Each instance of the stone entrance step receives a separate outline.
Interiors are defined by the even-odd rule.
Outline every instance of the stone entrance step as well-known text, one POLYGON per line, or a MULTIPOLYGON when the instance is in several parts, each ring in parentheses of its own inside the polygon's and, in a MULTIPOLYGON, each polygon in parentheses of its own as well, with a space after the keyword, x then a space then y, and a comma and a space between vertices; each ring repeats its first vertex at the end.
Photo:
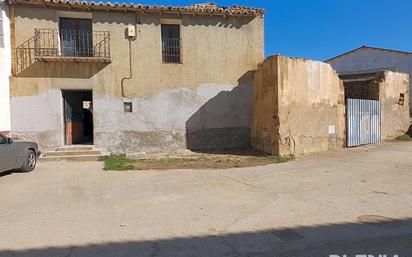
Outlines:
POLYGON ((101 155, 101 152, 102 151, 93 149, 94 150, 82 150, 64 151, 53 151, 44 153, 45 156, 50 156, 48 157, 55 156, 65 156, 84 155, 101 155))
POLYGON ((59 147, 55 150, 58 151, 84 151, 93 150, 94 148, 94 146, 92 145, 74 145, 70 146, 65 146, 59 147))
POLYGON ((94 148, 94 146, 87 145, 85 146, 81 146, 75 145, 77 146, 65 146, 57 148, 55 151, 51 151, 43 153, 40 158, 40 161, 71 161, 75 162, 88 161, 100 161, 103 156, 100 150, 94 148))

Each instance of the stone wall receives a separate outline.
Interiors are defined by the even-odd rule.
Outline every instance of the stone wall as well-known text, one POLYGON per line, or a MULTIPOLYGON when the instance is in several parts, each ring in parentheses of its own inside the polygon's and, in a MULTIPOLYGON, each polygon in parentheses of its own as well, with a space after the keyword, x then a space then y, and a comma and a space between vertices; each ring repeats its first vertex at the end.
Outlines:
POLYGON ((34 36, 34 28, 58 29, 59 17, 91 15, 94 31, 110 31, 111 64, 83 63, 49 63, 35 62, 25 69, 15 74, 11 79, 12 131, 21 139, 35 139, 43 149, 50 149, 64 144, 64 134, 61 90, 93 90, 94 117, 94 141, 96 146, 108 151, 119 152, 144 151, 171 151, 184 148, 197 149, 236 147, 249 147, 252 88, 253 80, 250 74, 263 59, 264 49, 263 17, 239 17, 144 14, 127 13, 111 11, 73 12, 41 7, 41 8, 13 5, 15 15, 14 24, 15 36, 14 47, 19 46, 34 36), (183 64, 162 64, 161 37, 160 24, 171 21, 181 25, 182 51, 183 64), (137 39, 131 42, 132 78, 124 83, 125 98, 133 103, 133 113, 123 112, 123 98, 121 94, 121 79, 129 76, 129 42, 125 36, 125 29, 130 25, 136 25, 137 39), (31 109, 25 112, 25 108, 31 109))
POLYGON ((253 113, 251 135, 252 146, 258 150, 275 155, 298 155, 308 153, 319 152, 343 146, 345 135, 345 113, 343 84, 336 73, 329 64, 303 59, 290 58, 277 55, 268 58, 260 66, 255 77, 254 108, 253 113))
POLYGON ((391 140, 399 136, 406 134, 410 125, 409 110, 409 74, 389 71, 382 71, 378 73, 381 107, 381 138, 384 140, 391 140))

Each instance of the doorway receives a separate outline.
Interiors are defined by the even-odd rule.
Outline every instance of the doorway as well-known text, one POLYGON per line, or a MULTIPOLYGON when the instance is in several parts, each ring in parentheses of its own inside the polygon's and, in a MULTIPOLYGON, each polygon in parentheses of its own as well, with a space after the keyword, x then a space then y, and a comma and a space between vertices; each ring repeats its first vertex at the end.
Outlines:
POLYGON ((380 89, 377 73, 366 73, 364 74, 353 74, 339 76, 343 81, 344 87, 346 110, 346 143, 348 147, 352 147, 369 144, 377 144, 381 142, 381 112, 380 89))
POLYGON ((64 106, 63 107, 65 139, 65 145, 88 144, 93 144, 93 109, 92 90, 86 90, 79 91, 63 90, 62 93, 64 106))

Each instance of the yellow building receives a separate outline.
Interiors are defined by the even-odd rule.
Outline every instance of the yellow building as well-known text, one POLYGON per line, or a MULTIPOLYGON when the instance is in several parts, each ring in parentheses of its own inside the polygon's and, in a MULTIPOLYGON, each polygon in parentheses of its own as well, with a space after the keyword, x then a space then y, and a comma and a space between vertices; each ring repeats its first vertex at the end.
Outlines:
POLYGON ((264 10, 240 7, 220 7, 213 4, 204 4, 181 7, 148 6, 142 5, 42 0, 14 0, 10 3, 11 41, 13 52, 13 74, 10 81, 12 132, 17 139, 36 140, 43 149, 51 149, 64 145, 93 143, 96 147, 113 152, 146 152, 169 151, 181 149, 217 149, 249 146, 252 93, 253 87, 253 72, 264 57, 264 10))

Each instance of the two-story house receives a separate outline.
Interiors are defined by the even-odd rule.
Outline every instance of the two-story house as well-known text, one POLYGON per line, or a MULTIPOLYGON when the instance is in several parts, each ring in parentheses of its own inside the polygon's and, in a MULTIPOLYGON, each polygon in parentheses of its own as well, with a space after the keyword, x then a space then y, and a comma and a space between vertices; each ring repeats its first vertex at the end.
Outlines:
POLYGON ((253 72, 264 57, 264 10, 237 6, 222 7, 211 4, 192 5, 185 7, 174 7, 47 0, 12 0, 10 4, 11 40, 13 51, 13 66, 11 82, 11 114, 13 135, 19 139, 36 140, 43 149, 52 149, 59 146, 77 144, 93 144, 97 147, 111 152, 141 152, 171 151, 179 149, 210 149, 244 147, 249 147, 253 72))

